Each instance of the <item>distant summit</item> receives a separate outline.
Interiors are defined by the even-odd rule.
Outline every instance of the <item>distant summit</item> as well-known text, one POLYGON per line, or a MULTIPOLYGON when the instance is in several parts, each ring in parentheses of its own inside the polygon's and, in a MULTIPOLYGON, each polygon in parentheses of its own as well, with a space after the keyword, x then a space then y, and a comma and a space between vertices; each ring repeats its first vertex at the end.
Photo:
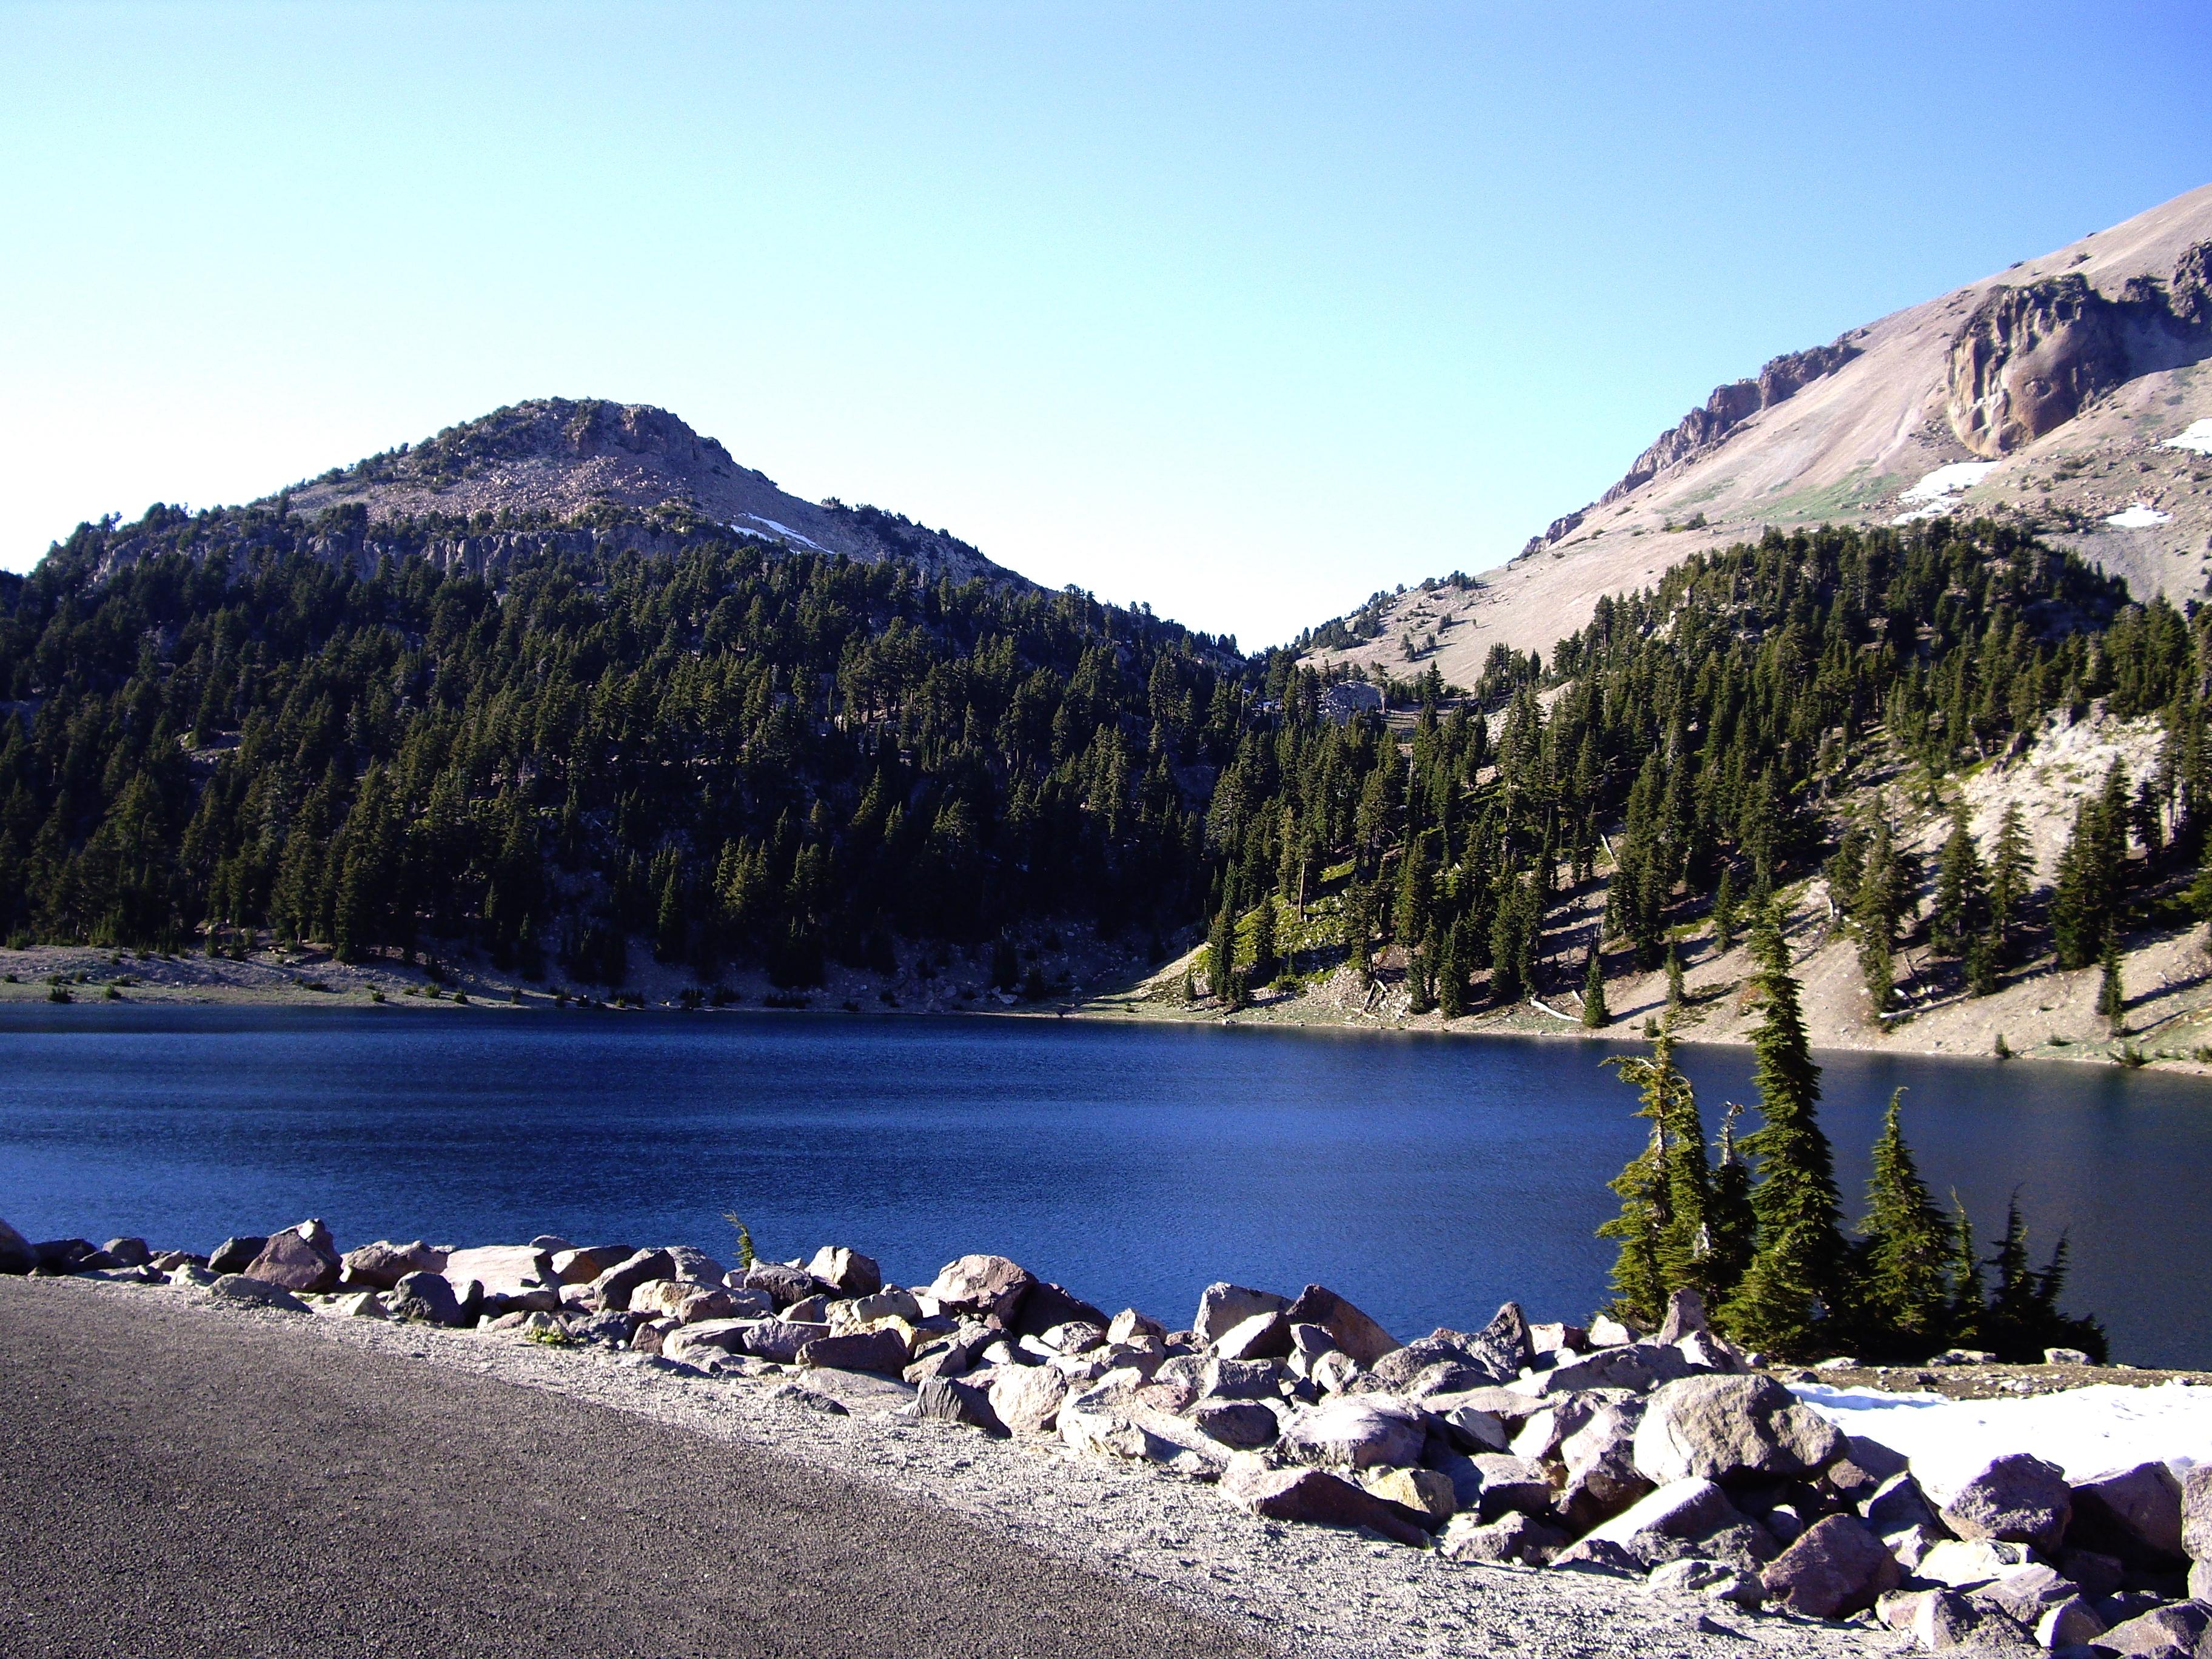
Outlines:
POLYGON ((955 580, 1020 580, 962 540, 877 508, 806 501, 785 492, 763 473, 739 465, 721 444, 662 408, 593 399, 546 398, 520 403, 323 475, 283 492, 292 511, 307 514, 358 504, 372 526, 404 520, 441 520, 544 522, 578 522, 665 509, 761 540, 876 562, 901 557, 955 580))
POLYGON ((1598 598, 1650 587, 1665 569, 1693 552, 1826 524, 1893 526, 1944 516, 1995 517, 2028 529, 2124 578, 2139 599, 2160 592, 2177 601, 2205 594, 2212 551, 2212 186, 2204 186, 2058 250, 1847 332, 1830 344, 1774 358, 1753 378, 1727 383, 1650 445, 1597 501, 1555 520, 1508 565, 1468 583, 1376 596, 1359 613, 1316 630, 1316 660, 1364 662, 1403 679, 1435 665, 1448 682, 1472 687, 1494 646, 1544 652, 1589 620, 1598 598))

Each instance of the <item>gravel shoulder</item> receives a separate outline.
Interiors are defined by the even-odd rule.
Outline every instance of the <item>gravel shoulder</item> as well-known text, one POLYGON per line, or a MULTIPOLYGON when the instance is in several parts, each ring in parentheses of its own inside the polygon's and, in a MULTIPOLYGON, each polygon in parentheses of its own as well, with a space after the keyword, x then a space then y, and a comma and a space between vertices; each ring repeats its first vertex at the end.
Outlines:
POLYGON ((1324 1528, 1282 1526, 1237 1511, 1204 1486, 1078 1458, 1054 1443, 991 1442, 957 1426, 897 1420, 860 1397, 842 1417, 771 1395, 787 1379, 686 1376, 641 1358, 544 1348, 503 1332, 453 1331, 236 1309, 181 1287, 1 1279, 0 1648, 12 1653, 647 1654, 1237 1654, 1592 1656, 1839 1655, 1896 1647, 1886 1633, 1707 1609, 1617 1580, 1475 1565, 1324 1528))

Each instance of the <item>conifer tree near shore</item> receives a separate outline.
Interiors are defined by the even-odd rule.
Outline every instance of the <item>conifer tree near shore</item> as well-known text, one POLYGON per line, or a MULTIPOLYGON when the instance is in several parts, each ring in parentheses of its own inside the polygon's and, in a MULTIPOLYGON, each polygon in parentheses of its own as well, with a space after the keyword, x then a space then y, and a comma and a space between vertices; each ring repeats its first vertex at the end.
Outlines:
POLYGON ((1587 1029, 1601 1029, 1609 1023, 1610 1018, 1606 999, 1604 976, 1600 952, 1594 944, 1590 950, 1582 995, 1581 1023, 1587 1029))
POLYGON ((1867 1193, 1867 1213, 1861 1228, 1865 1245, 1858 1322, 1864 1331, 1893 1334, 1908 1351, 1916 1345, 1922 1350, 1945 1333, 1951 1294, 1949 1261, 1954 1233, 1942 1210, 1930 1196, 1901 1131, 1902 1090, 1893 1091, 1873 1155, 1873 1170, 1867 1193))

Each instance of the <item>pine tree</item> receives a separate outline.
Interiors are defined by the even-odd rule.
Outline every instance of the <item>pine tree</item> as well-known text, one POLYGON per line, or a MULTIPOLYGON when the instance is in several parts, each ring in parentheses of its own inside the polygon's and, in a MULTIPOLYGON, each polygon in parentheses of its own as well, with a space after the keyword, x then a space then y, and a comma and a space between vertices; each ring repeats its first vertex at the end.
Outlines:
POLYGON ((1665 962, 1667 975, 1667 1003, 1670 1013, 1679 1012, 1684 1002, 1683 969, 1677 944, 1670 940, 1667 948, 1665 962))
POLYGON ((2115 1037, 2124 1036, 2127 1029, 2121 957, 2117 941, 2108 933, 2100 957, 2101 975, 2096 1012, 2107 1020, 2110 1034, 2115 1037))
POLYGON ((1441 1018, 1449 1021, 1463 1016, 1467 1011, 1467 969, 1462 945, 1462 925, 1455 921, 1444 933, 1437 978, 1437 1002, 1441 1018))
POLYGON ((1941 852, 1932 940, 1937 951, 1947 956, 1964 957, 1972 939, 1980 934, 1986 925, 1987 877, 1962 807, 1954 809, 1950 832, 1941 852))
POLYGON ((1271 892, 1261 898, 1255 915, 1253 933, 1253 961, 1251 973, 1254 983, 1259 985, 1269 984, 1276 976, 1279 965, 1277 957, 1274 896, 1271 892))
POLYGON ((1225 895, 1208 941, 1206 969, 1209 993, 1218 1000, 1226 1000, 1230 994, 1231 975, 1235 969, 1237 920, 1233 891, 1225 895))
POLYGON ((1872 1011, 1878 1015, 1888 1010, 1893 994, 1893 944, 1898 916, 1899 881, 1891 830, 1886 816, 1879 821, 1864 858, 1863 867, 1851 908, 1852 920, 1859 936, 1859 955, 1863 981, 1872 1011))
POLYGON ((1737 898, 1732 866, 1723 866, 1712 906, 1711 917, 1713 926, 1715 955, 1723 955, 1734 948, 1737 898))
POLYGON ((1708 1225, 1708 1273, 1715 1288, 1707 1305, 1717 1306, 1732 1291, 1749 1266, 1757 1242, 1757 1218, 1750 1200, 1752 1181, 1750 1168, 1735 1145, 1735 1125, 1743 1109, 1739 1102, 1726 1104, 1713 1167, 1708 1225))
POLYGON ((1820 1320, 1839 1306, 1845 1255, 1831 1148, 1818 1123, 1819 1069, 1811 1059, 1796 982, 1789 971, 1789 951, 1771 908, 1761 910, 1752 944, 1759 966, 1752 985, 1763 1017, 1753 1037, 1763 1126, 1744 1139, 1743 1149, 1759 1173, 1749 1198, 1758 1222, 1758 1242, 1752 1262, 1720 1312, 1727 1334, 1753 1347, 1781 1355, 1801 1354, 1812 1346, 1820 1320))
POLYGON ((1652 1124, 1646 1146, 1610 1185, 1623 1200, 1621 1213, 1599 1228, 1599 1236, 1620 1241, 1613 1278, 1617 1309, 1633 1322, 1651 1329, 1663 1316, 1670 1291, 1683 1286, 1698 1287, 1708 1251, 1709 1176, 1692 1088, 1672 1062, 1672 1039, 1663 1033, 1655 1040, 1650 1056, 1623 1056, 1607 1062, 1641 1094, 1638 1115, 1652 1124))
POLYGON ((1949 1265, 1954 1240, 1948 1220, 1929 1193, 1901 1132, 1902 1088, 1893 1091, 1873 1155, 1873 1170, 1867 1193, 1867 1214, 1860 1230, 1866 1239, 1866 1273, 1857 1297, 1860 1323, 1875 1344, 1905 1352, 1925 1352, 1928 1342, 1943 1334, 1949 1299, 1949 1265))
POLYGON ((2002 817, 1990 860, 1990 924, 1997 966, 2001 966, 2008 955, 2011 931, 2019 924, 2033 879, 2033 866, 2024 823, 2017 803, 2009 803, 2002 817))
POLYGON ((1589 950, 1582 996, 1581 1022, 1587 1029, 1601 1029, 1611 1022, 1607 1003, 1601 957, 1594 942, 1589 950))
POLYGON ((1947 1319, 1949 1337, 1953 1346, 1969 1346, 1981 1339, 1985 1313, 1981 1263, 1977 1253, 1970 1217, 1954 1189, 1951 1194, 1954 1209, 1950 1235, 1950 1292, 1947 1319))

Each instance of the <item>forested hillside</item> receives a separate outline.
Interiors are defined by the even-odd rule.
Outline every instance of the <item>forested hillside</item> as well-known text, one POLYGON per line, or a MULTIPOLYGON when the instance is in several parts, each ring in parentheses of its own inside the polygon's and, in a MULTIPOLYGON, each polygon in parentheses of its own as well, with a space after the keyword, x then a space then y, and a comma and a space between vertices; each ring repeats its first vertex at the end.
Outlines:
POLYGON ((553 552, 507 561, 496 584, 403 553, 428 527, 380 526, 404 550, 363 575, 351 561, 311 556, 331 528, 319 520, 253 508, 191 515, 157 507, 136 526, 86 526, 3 595, 0 656, 0 916, 10 938, 234 949, 255 933, 331 943, 344 959, 442 941, 481 946, 503 964, 618 987, 632 939, 711 980, 725 961, 766 961, 783 983, 811 983, 826 957, 889 967, 896 934, 976 941, 1024 917, 1065 914, 1147 936, 1203 915, 1209 861, 1199 817, 1212 761, 1232 752, 1241 717, 1233 656, 1152 617, 1010 584, 933 582, 908 563, 867 564, 702 532, 674 556, 553 552))
POLYGON ((1726 950, 1741 930, 1741 908, 1824 866, 1853 908, 1878 1011, 1891 947, 1911 921, 1911 875, 1874 811, 1847 792, 1873 759, 1923 798, 2017 743, 2051 709, 2163 715, 2169 736, 2156 772, 2090 794, 2051 911, 2028 889, 2016 860, 1954 848, 1935 928, 1937 950, 1984 983, 2056 933, 2061 966, 2096 960, 2126 921, 2136 884, 2197 856, 2212 790, 2205 732, 2206 616, 2130 605, 2121 585, 2009 528, 1939 522, 1909 531, 1828 529, 1697 556, 1668 571, 1654 591, 1601 601, 1590 625, 1560 642, 1551 663, 1494 647, 1473 705, 1425 704, 1405 745, 1373 723, 1334 728, 1296 717, 1247 732, 1216 793, 1208 823, 1230 872, 1208 957, 1208 988, 1237 1002, 1285 969, 1402 959, 1412 1012, 1583 990, 1601 1012, 1604 974, 1656 967, 1692 922, 1726 950), (1602 885, 1605 952, 1567 899, 1602 885))

